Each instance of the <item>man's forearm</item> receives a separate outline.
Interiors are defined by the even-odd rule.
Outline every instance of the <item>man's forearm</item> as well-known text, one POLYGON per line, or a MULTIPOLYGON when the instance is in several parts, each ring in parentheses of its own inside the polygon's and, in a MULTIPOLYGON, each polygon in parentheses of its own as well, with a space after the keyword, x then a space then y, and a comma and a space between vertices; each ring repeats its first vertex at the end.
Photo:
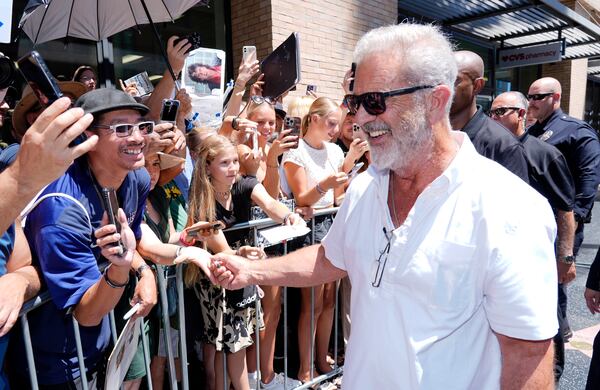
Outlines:
POLYGON ((247 271, 253 284, 298 287, 304 287, 313 286, 336 280, 346 276, 346 272, 332 265, 325 256, 324 248, 320 244, 316 244, 293 252, 287 255, 273 259, 261 260, 250 262, 247 271))
POLYGON ((25 180, 21 180, 18 176, 17 168, 13 165, 0 174, 0 192, 2 195, 2 200, 0 203, 0 234, 3 234, 19 215, 33 197, 41 190, 42 186, 29 185, 25 180))
MULTIPOLYGON (((113 288, 106 282, 104 277, 102 277, 86 291, 80 301, 76 306, 73 314, 81 326, 95 326, 99 324, 104 316, 116 306, 122 295, 124 288, 113 288)), ((107 270, 109 279, 114 283, 119 284, 125 283, 128 279, 129 275, 129 267, 112 266, 107 270)))
POLYGON ((552 340, 533 341, 517 339, 502 335, 496 334, 500 344, 502 360, 501 385, 502 390, 546 390, 554 389, 553 360, 554 355, 552 345, 552 340))
POLYGON ((560 258, 567 256, 573 255, 573 248, 576 225, 573 211, 564 211, 558 210, 556 215, 557 219, 557 257, 560 258))

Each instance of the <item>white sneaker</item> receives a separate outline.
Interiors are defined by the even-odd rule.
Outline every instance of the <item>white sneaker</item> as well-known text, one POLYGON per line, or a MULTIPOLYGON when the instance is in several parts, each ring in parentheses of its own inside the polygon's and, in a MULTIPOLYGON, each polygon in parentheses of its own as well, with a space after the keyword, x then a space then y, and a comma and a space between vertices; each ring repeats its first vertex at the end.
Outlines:
POLYGON ((256 370, 255 372, 248 373, 248 376, 249 386, 251 390, 255 390, 257 387, 257 382, 258 378, 256 370))
POLYGON ((270 383, 266 384, 261 381, 261 390, 286 390, 293 389, 301 385, 301 382, 295 379, 289 378, 285 378, 284 373, 277 373, 271 381, 270 383), (284 385, 284 378, 285 380, 285 388, 284 385))

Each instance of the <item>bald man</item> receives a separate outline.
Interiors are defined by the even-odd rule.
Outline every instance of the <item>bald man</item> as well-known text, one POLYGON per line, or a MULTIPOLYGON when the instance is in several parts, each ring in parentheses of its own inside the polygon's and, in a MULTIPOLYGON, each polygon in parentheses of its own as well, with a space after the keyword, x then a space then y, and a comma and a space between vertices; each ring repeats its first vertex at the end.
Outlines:
MULTIPOLYGON (((513 91, 503 93, 497 96, 492 103, 490 114, 492 119, 502 124, 516 136, 524 145, 529 171, 529 184, 548 200, 555 214, 558 232, 556 240, 556 256, 559 284, 566 284, 573 280, 576 275, 575 263, 571 262, 564 262, 564 257, 573 257, 573 248, 575 229, 576 224, 573 211, 575 196, 574 183, 565 158, 557 148, 530 135, 525 131, 526 115, 528 107, 527 98, 520 92, 513 91)), ((558 382, 564 369, 564 329, 559 329, 554 339, 555 355, 554 367, 555 381, 558 382)), ((562 312, 559 306, 557 312, 560 326, 564 326, 562 312)))
MULTIPOLYGON (((594 130, 585 122, 569 116, 564 113, 560 107, 562 91, 560 83, 555 78, 545 77, 532 82, 527 95, 529 103, 528 111, 538 120, 528 129, 529 133, 554 146, 564 155, 574 180, 576 194, 574 208, 574 214, 577 224, 573 249, 576 256, 583 240, 584 222, 589 222, 599 180, 598 171, 600 160, 600 144, 594 130)), ((565 338, 567 341, 572 334, 568 326, 568 322, 566 318, 566 294, 564 288, 560 290, 559 299, 567 328, 565 338)), ((574 257, 565 259, 565 261, 575 261, 574 257)))
POLYGON ((476 103, 476 98, 485 85, 483 60, 475 53, 468 51, 458 51, 453 54, 458 67, 458 72, 454 87, 455 94, 450 111, 450 120, 453 129, 464 131, 469 137, 478 153, 499 163, 528 183, 528 170, 523 145, 505 128, 489 118, 476 103))

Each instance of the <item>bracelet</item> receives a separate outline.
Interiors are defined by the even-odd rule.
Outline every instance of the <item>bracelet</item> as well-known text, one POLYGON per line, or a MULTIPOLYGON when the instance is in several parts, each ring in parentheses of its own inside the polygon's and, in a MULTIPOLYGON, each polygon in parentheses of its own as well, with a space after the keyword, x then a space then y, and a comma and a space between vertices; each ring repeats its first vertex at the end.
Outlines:
POLYGON ((239 117, 235 116, 237 117, 234 117, 231 123, 231 125, 234 130, 238 130, 238 125, 239 117))
POLYGON ((245 89, 246 87, 246 85, 238 84, 238 82, 235 82, 234 85, 234 90, 237 86, 238 87, 242 89, 245 89))
POLYGON ((317 183, 315 189, 316 187, 317 192, 322 195, 324 195, 328 192, 327 191, 323 189, 320 185, 320 183, 317 183))
POLYGON ((271 168, 278 169, 279 167, 279 165, 278 164, 274 165, 271 165, 267 163, 267 165, 266 163, 267 168, 271 168))
POLYGON ((118 289, 126 287, 129 282, 129 277, 128 275, 127 281, 122 284, 116 283, 109 278, 108 273, 109 268, 113 265, 112 264, 111 262, 104 270, 103 275, 105 281, 109 286, 110 287, 114 289, 118 289))
POLYGON ((136 276, 139 280, 140 279, 142 278, 142 274, 144 270, 149 269, 150 269, 150 266, 144 262, 136 269, 136 276))
POLYGON ((180 246, 178 246, 175 253, 175 258, 178 258, 181 254, 181 252, 184 247, 180 246))
POLYGON ((183 234, 180 233, 179 240, 180 244, 185 247, 191 246, 195 243, 192 241, 192 243, 189 243, 184 240, 184 238, 183 234))
POLYGON ((288 221, 290 217, 293 213, 291 212, 287 214, 286 214, 284 218, 283 219, 283 224, 285 225, 288 221))

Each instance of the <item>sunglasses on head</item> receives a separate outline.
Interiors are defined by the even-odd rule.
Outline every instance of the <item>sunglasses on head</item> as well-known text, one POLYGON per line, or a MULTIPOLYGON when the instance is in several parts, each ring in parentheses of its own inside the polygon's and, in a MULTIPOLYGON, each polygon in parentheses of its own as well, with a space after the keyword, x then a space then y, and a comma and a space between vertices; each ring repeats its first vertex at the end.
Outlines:
POLYGON ((509 111, 513 110, 517 110, 522 109, 519 107, 500 107, 490 110, 490 116, 494 116, 499 117, 503 116, 509 111))
POLYGON ((379 115, 384 113, 386 109, 385 99, 389 97, 409 94, 422 89, 434 88, 436 86, 430 85, 424 85, 420 86, 416 86, 398 89, 387 92, 369 92, 359 95, 348 94, 344 98, 344 104, 347 106, 350 113, 355 115, 360 107, 362 105, 366 112, 371 115, 379 115))
POLYGON ((144 121, 136 124, 125 124, 103 125, 95 125, 94 128, 100 128, 109 129, 115 132, 118 137, 127 137, 131 135, 136 127, 140 131, 142 135, 148 135, 152 133, 154 128, 155 123, 152 121, 144 121))
POLYGON ((531 94, 528 94, 527 97, 528 100, 533 100, 537 101, 542 100, 549 96, 551 96, 555 93, 552 92, 548 92, 550 93, 531 94))
POLYGON ((269 97, 265 97, 257 95, 252 95, 250 98, 254 104, 258 105, 263 103, 266 102, 271 105, 275 105, 275 101, 269 97))

